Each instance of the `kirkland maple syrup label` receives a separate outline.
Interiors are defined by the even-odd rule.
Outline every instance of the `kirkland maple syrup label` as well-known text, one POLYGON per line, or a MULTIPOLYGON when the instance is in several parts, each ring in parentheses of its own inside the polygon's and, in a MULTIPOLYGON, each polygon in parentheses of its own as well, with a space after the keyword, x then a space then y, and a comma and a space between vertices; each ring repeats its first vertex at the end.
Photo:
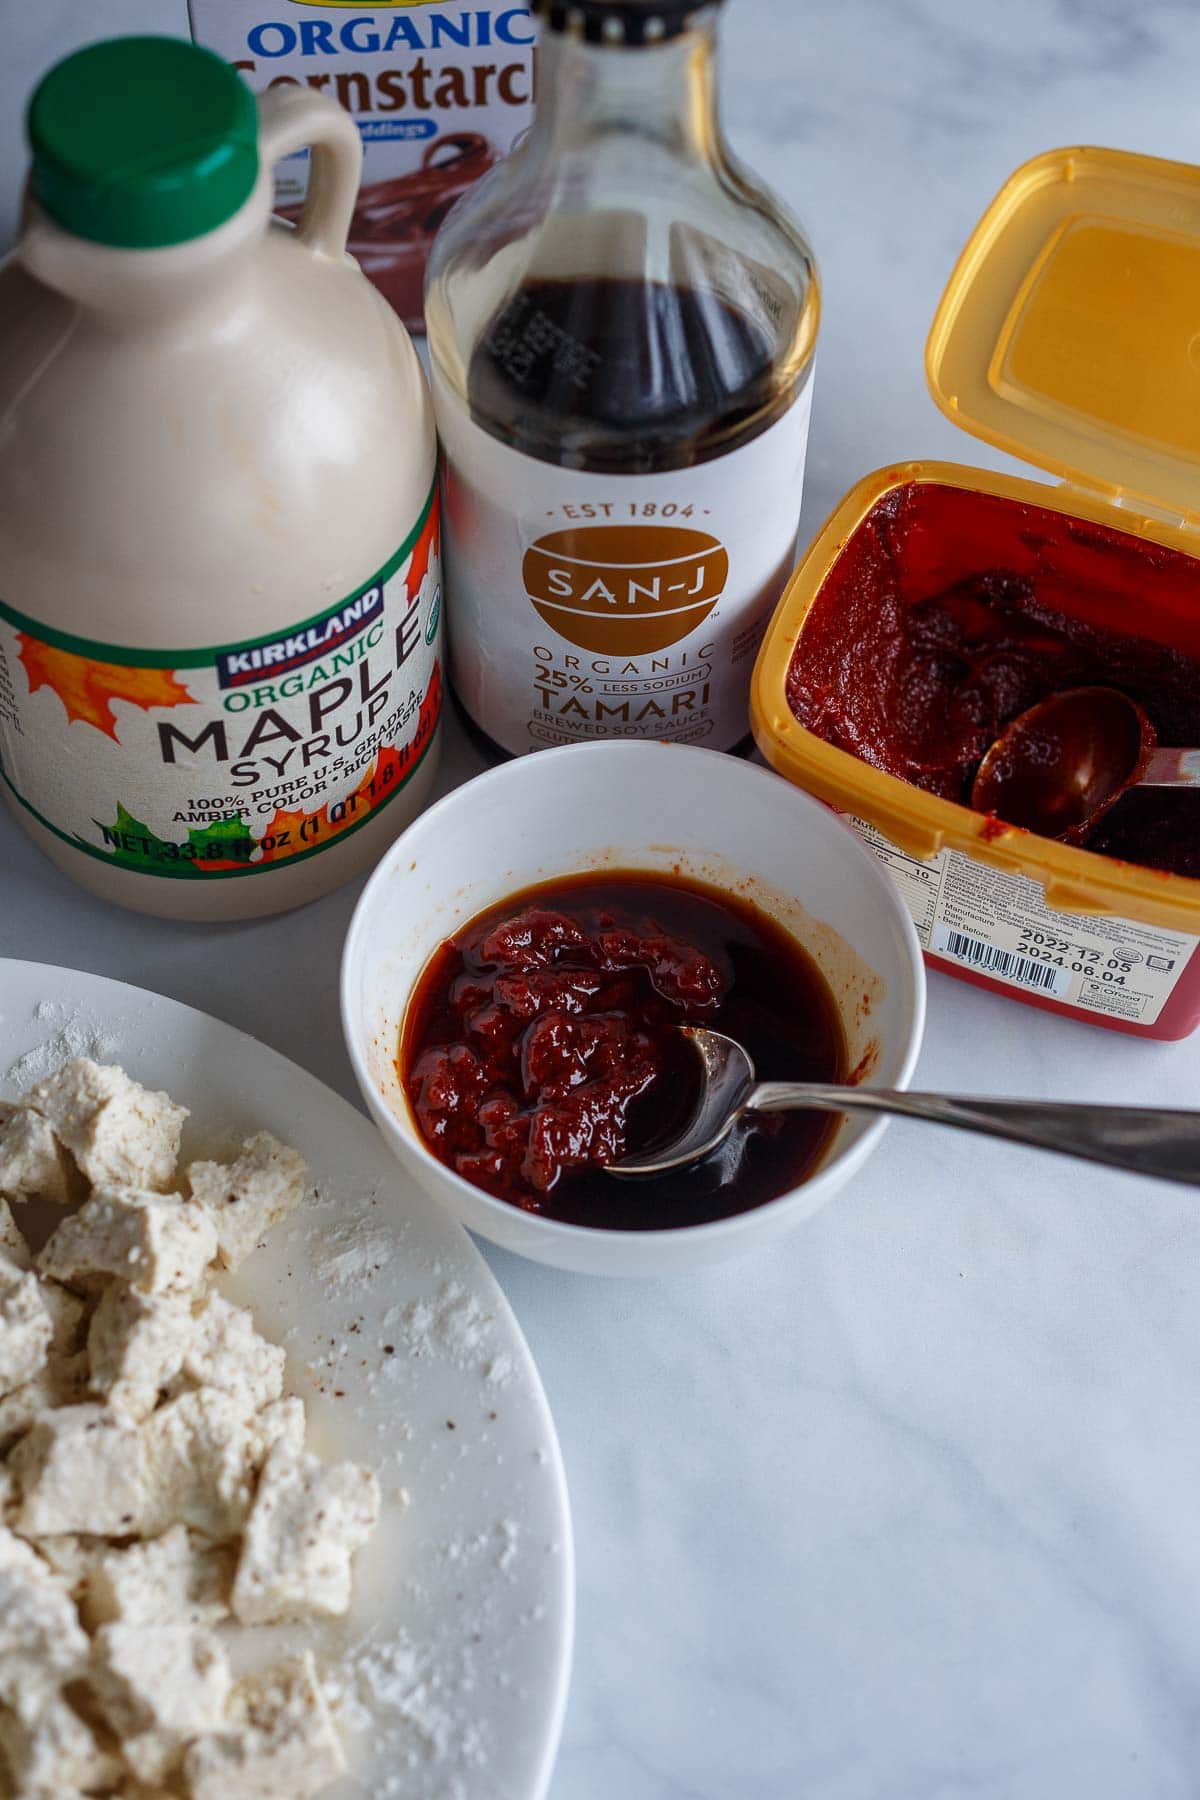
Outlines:
POLYGON ((731 748, 747 736, 747 689, 766 624, 793 565, 811 407, 812 380, 788 411, 759 436, 722 457, 662 474, 595 474, 541 461, 498 441, 476 424, 435 367, 433 385, 442 445, 447 522, 446 565, 452 673, 457 692, 477 726, 510 753, 618 736, 731 748))
POLYGON ((56 836, 96 857, 150 876, 207 879, 256 875, 323 851, 375 816, 401 792, 432 744, 442 704, 439 505, 434 491, 409 539, 369 582, 319 613, 271 635, 215 648, 150 652, 55 633, 0 602, 0 775, 21 805, 56 836))

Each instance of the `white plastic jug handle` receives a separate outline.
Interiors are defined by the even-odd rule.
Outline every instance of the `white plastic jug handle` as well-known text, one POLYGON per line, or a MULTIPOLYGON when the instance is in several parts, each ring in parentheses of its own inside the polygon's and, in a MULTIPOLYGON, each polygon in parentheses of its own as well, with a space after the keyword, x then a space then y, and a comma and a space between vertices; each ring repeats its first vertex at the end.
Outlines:
POLYGON ((311 147, 311 168, 307 200, 298 231, 300 242, 319 256, 340 260, 344 254, 360 180, 363 156, 361 136, 352 117, 333 99, 301 85, 279 85, 259 95, 260 151, 263 163, 268 167, 300 149, 311 147))

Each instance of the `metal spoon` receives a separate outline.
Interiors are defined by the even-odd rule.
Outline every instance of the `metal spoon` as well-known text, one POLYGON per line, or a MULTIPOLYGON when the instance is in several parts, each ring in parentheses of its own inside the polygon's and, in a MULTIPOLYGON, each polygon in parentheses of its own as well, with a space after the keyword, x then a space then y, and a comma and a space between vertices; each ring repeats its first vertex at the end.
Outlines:
POLYGON ((1132 786, 1200 787, 1200 750, 1159 748, 1156 731, 1141 706, 1117 689, 1094 685, 1053 694, 1014 718, 987 752, 977 771, 971 793, 971 807, 1041 835, 1073 843, 1080 841, 1132 786))
POLYGON ((1200 1112, 931 1094, 832 1084, 757 1082, 753 1061, 741 1045, 724 1034, 703 1028, 682 1027, 701 1061, 701 1091, 692 1118, 671 1141, 607 1166, 606 1172, 623 1178, 653 1175, 692 1165, 719 1147, 744 1113, 813 1109, 846 1112, 884 1112, 951 1126, 1159 1178, 1200 1186, 1200 1112))

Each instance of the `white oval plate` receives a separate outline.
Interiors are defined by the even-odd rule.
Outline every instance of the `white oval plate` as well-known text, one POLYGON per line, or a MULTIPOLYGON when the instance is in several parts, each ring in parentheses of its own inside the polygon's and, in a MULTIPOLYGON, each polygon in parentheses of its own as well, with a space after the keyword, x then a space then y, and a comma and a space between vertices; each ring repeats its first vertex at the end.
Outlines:
POLYGON ((229 1286, 231 1296, 254 1307, 264 1331, 288 1347, 288 1388, 308 1403, 311 1441, 322 1455, 366 1461, 378 1472, 385 1501, 380 1526, 356 1561, 355 1604, 347 1620, 274 1633, 272 1646, 310 1643, 340 1696, 352 1774, 329 1793, 341 1800, 540 1800, 547 1788, 561 1730, 570 1667, 574 1585, 570 1516, 558 1441, 534 1361, 505 1298, 466 1233, 406 1178, 368 1120, 311 1075, 249 1037, 192 1008, 119 982, 47 965, 0 960, 0 1096, 9 1096, 72 1054, 120 1063, 145 1084, 163 1088, 193 1111, 184 1138, 184 1157, 220 1151, 259 1127, 296 1146, 309 1162, 316 1197, 251 1257, 229 1286))

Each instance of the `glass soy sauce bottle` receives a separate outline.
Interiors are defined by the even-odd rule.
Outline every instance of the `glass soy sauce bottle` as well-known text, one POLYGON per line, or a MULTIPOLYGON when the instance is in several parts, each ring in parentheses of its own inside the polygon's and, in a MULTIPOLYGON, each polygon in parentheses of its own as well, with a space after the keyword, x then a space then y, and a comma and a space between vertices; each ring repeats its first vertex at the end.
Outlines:
POLYGON ((447 603, 453 685, 470 722, 508 754, 621 735, 730 749, 746 737, 748 684, 758 643, 793 562, 800 507, 820 300, 815 260, 800 227, 728 153, 717 119, 715 61, 718 0, 533 0, 542 20, 535 122, 525 138, 453 211, 433 246, 426 286, 426 317, 443 466, 447 603))

